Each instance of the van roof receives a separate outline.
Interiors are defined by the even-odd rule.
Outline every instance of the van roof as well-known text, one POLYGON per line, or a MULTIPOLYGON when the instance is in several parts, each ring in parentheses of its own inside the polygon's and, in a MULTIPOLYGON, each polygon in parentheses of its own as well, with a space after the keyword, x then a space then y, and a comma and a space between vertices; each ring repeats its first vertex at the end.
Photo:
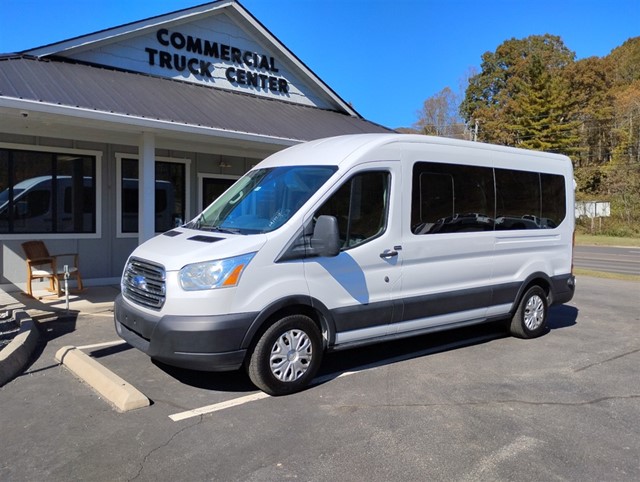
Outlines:
POLYGON ((339 165, 348 161, 352 154, 362 154, 381 147, 398 143, 431 145, 436 146, 445 146, 523 155, 529 155, 565 161, 569 158, 563 155, 496 145, 478 142, 414 134, 354 134, 325 138, 295 145, 272 155, 259 164, 259 168, 290 164, 296 156, 300 156, 300 163, 318 165, 339 165))
POLYGON ((19 182, 14 185, 14 189, 26 190, 31 188, 45 181, 51 181, 51 176, 36 176, 38 177, 29 178, 19 182))

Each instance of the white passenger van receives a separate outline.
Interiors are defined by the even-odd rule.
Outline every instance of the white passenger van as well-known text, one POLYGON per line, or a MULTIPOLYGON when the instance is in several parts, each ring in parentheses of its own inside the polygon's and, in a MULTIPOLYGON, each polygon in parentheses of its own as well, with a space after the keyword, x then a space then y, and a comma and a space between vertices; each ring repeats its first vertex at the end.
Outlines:
MULTIPOLYGON (((10 203, 10 188, 0 191, 0 233, 7 232, 11 221, 14 232, 45 233, 52 232, 55 221, 58 232, 85 232, 93 229, 93 223, 95 207, 95 190, 92 178, 86 176, 77 179, 66 175, 56 177, 54 182, 51 176, 40 176, 23 180, 13 186, 12 203, 10 203), (82 207, 82 212, 77 213, 72 208, 79 203, 82 207), (74 204, 74 196, 80 196, 80 201, 74 204), (83 183, 78 188, 76 182, 83 183)), ((163 231, 175 226, 176 217, 173 212, 175 201, 175 189, 169 181, 155 180, 155 222, 157 231, 163 231)), ((122 182, 122 221, 121 228, 123 232, 135 232, 138 227, 138 180, 125 178, 122 182)))
POLYGON ((67 175, 61 175, 52 180, 52 176, 39 176, 26 179, 15 184, 11 190, 7 188, 0 193, 0 232, 8 232, 11 223, 15 233, 48 233, 53 231, 55 222, 57 232, 86 232, 93 229, 95 205, 95 189, 92 178, 84 176, 75 178, 67 175), (74 211, 76 205, 82 205, 82 210, 74 211), (74 197, 80 198, 74 203, 74 197))
POLYGON ((575 290, 572 269, 574 198, 571 160, 564 156, 426 136, 391 134, 363 134, 312 141, 278 152, 257 165, 189 223, 158 236, 139 246, 127 261, 122 278, 122 291, 115 303, 116 332, 130 344, 165 364, 210 371, 234 370, 244 366, 255 385, 269 394, 280 395, 300 390, 314 378, 324 352, 507 318, 513 335, 529 339, 545 332, 549 305, 570 301, 575 290))

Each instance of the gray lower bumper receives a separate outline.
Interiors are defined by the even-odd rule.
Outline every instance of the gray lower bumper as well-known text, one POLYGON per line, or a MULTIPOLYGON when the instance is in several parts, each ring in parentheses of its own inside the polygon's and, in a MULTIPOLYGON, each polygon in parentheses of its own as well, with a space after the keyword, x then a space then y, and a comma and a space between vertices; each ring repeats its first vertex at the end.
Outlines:
POLYGON ((551 300, 552 304, 560 304, 570 302, 574 295, 576 282, 575 277, 571 274, 566 274, 568 275, 557 276, 551 279, 553 284, 552 289, 553 296, 551 300))
POLYGON ((115 299, 114 310, 115 327, 118 335, 134 347, 144 352, 153 359, 173 366, 204 371, 226 371, 241 368, 247 351, 240 346, 250 325, 255 319, 256 314, 247 313, 209 316, 153 316, 136 308, 127 302, 120 295, 115 299))

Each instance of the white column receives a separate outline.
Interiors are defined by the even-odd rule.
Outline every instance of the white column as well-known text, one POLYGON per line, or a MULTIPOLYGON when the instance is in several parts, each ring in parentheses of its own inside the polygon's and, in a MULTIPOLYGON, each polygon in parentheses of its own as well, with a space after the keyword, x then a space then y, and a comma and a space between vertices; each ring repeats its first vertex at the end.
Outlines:
POLYGON ((139 213, 138 230, 139 234, 138 238, 140 244, 151 238, 155 235, 155 137, 153 133, 145 132, 141 135, 139 147, 139 213))

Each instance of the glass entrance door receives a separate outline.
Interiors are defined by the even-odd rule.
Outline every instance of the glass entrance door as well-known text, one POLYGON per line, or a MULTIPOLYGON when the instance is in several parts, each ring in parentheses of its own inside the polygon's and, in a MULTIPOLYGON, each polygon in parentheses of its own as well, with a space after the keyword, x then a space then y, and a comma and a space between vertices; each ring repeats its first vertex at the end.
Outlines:
POLYGON ((236 178, 208 177, 202 177, 202 188, 201 209, 205 208, 225 191, 237 180, 236 178))

